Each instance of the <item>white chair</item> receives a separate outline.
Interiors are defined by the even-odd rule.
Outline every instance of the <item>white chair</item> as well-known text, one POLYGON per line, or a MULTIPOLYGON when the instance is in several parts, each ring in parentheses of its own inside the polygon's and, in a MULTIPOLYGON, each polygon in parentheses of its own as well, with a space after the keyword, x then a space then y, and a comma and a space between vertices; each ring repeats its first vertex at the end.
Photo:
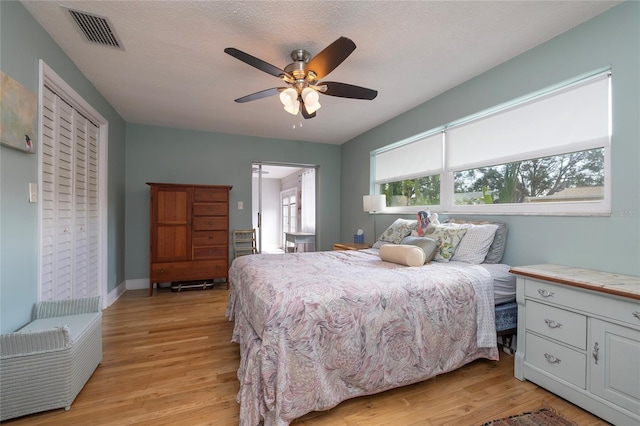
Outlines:
POLYGON ((256 229, 240 229, 233 231, 233 242, 234 258, 245 255, 255 254, 257 253, 256 240, 256 229))

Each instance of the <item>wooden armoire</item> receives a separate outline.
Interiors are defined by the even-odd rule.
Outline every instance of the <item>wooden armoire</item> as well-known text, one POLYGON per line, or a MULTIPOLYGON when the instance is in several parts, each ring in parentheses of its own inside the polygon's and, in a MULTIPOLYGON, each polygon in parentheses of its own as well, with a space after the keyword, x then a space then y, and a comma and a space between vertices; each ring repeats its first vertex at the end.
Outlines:
POLYGON ((232 187, 225 185, 203 185, 152 183, 147 183, 150 187, 150 272, 149 295, 153 294, 154 283, 181 283, 199 280, 207 281, 212 285, 214 279, 225 279, 228 283, 229 239, 229 192, 232 187))

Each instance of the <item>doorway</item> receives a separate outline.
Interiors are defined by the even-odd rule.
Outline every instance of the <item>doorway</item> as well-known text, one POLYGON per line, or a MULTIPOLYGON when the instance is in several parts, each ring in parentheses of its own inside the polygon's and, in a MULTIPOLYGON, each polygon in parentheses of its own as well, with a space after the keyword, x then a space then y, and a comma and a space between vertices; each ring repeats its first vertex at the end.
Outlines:
POLYGON ((316 165, 264 163, 257 162, 252 165, 252 225, 257 231, 257 244, 259 253, 284 253, 289 249, 301 251, 315 251, 315 244, 305 244, 294 248, 291 243, 287 243, 285 236, 287 232, 302 232, 315 234, 316 224, 316 165))

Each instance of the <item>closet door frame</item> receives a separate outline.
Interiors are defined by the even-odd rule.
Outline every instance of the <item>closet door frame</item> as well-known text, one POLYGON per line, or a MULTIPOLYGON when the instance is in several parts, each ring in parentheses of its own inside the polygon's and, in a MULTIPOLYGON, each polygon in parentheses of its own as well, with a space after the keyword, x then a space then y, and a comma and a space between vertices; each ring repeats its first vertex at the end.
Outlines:
MULTIPOLYGON (((39 141, 43 141, 43 130, 42 125, 44 87, 48 87, 72 106, 77 111, 98 126, 99 149, 98 158, 98 273, 98 291, 102 298, 102 308, 106 308, 109 304, 107 298, 107 273, 108 255, 107 210, 108 148, 108 121, 87 102, 68 84, 42 60, 39 60, 39 100, 38 104, 39 128, 39 141)), ((42 263, 43 225, 42 190, 43 177, 42 164, 43 159, 42 149, 38 149, 38 198, 40 202, 38 213, 38 300, 41 301, 42 287, 42 263)))

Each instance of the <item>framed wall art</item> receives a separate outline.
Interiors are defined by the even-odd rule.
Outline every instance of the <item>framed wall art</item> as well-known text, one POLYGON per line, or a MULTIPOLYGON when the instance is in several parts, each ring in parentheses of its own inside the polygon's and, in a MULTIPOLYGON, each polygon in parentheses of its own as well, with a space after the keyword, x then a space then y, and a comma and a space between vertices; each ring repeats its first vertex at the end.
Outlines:
POLYGON ((24 86, 1 71, 0 72, 0 143, 9 147, 29 153, 36 153, 37 127, 37 119, 38 103, 36 94, 28 89, 24 86))

